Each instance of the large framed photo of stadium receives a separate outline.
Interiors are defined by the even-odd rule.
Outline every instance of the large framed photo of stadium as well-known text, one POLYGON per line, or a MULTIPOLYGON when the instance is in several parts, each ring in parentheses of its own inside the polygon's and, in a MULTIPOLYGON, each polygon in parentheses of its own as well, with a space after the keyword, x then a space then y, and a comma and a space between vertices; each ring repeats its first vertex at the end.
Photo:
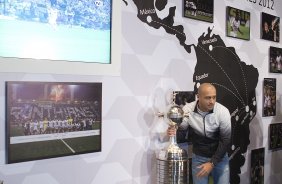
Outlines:
POLYGON ((37 1, 15 0, 12 1, 0 0, 0 61, 1 65, 0 72, 17 72, 40 73, 71 74, 94 75, 102 75, 106 74, 115 75, 119 75, 120 59, 120 49, 119 42, 121 29, 119 25, 120 23, 119 1, 107 0, 79 1, 67 0, 61 1, 57 0, 43 1, 37 1), (16 65, 20 67, 13 67, 16 65))
POLYGON ((250 12, 227 6, 226 9, 226 35, 229 37, 231 37, 246 40, 250 40, 250 23, 251 17, 250 12))
POLYGON ((213 23, 214 11, 214 0, 183 0, 183 11, 184 17, 207 22, 213 23))
POLYGON ((6 83, 6 131, 7 163, 14 163, 42 159, 97 152, 101 152, 101 136, 102 120, 101 116, 102 106, 102 83, 57 82, 41 82, 19 81, 10 81, 6 83))

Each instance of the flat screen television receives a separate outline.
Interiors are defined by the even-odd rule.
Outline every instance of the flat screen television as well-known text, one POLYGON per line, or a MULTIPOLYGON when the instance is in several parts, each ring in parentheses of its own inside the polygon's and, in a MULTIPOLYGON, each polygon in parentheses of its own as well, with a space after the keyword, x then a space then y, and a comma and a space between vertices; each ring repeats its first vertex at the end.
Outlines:
POLYGON ((30 72, 28 68, 37 69, 31 73, 40 73, 41 69, 45 73, 69 73, 74 74, 81 69, 81 74, 95 74, 92 68, 97 68, 97 64, 111 65, 113 56, 112 51, 113 26, 112 19, 113 5, 112 0, 95 0, 91 1, 81 0, 53 0, 47 1, 41 0, 37 1, 33 0, 16 0, 12 1, 0 0, 0 57, 0 62, 4 62, 4 66, 9 65, 3 71, 25 72, 25 66, 29 65, 26 72, 30 72), (64 72, 60 67, 67 63, 69 70, 64 66, 64 72), (80 68, 83 63, 86 71, 80 68), (52 66, 44 67, 46 63, 52 66), (87 73, 89 66, 92 70, 87 73))

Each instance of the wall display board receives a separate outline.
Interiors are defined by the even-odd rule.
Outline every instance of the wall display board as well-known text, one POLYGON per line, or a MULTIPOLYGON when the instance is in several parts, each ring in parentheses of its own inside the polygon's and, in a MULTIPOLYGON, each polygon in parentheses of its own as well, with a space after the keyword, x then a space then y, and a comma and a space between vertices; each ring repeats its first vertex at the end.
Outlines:
MULTIPOLYGON (((159 30, 164 30, 163 34, 169 35, 171 42, 177 43, 179 48, 183 46, 185 57, 189 56, 192 51, 195 53, 195 58, 192 59, 196 61, 195 68, 184 71, 188 76, 192 69, 191 79, 193 83, 193 91, 196 93, 200 84, 208 82, 213 84, 217 90, 217 101, 227 107, 231 115, 232 127, 231 144, 231 148, 228 153, 230 156, 230 177, 233 183, 240 183, 240 171, 245 162, 244 156, 247 151, 250 141, 249 137, 250 133, 249 126, 250 122, 254 119, 257 111, 256 88, 259 76, 258 69, 253 65, 249 65, 241 57, 236 48, 225 42, 221 35, 213 32, 214 26, 200 26, 190 25, 190 21, 185 21, 177 19, 178 7, 184 7, 175 5, 176 1, 171 2, 165 1, 143 1, 133 0, 134 9, 136 5, 136 11, 134 10, 134 14, 137 18, 134 23, 138 24, 144 24, 144 29, 154 30, 157 34, 159 30), (158 12, 162 12, 165 9, 168 14, 164 17, 159 16, 158 12), (197 28, 197 36, 188 33, 194 28, 197 28), (197 41, 192 43, 192 40, 197 41)), ((219 25, 215 30, 221 27, 219 25)), ((227 10, 224 8, 223 13, 227 10)), ((199 21, 194 23, 201 23, 199 21)))
POLYGON ((226 35, 230 37, 238 38, 246 40, 250 40, 250 18, 251 20, 250 12, 245 11, 231 7, 227 6, 229 7, 226 7, 226 35))
POLYGON ((261 38, 265 40, 271 40, 269 41, 279 42, 280 40, 280 17, 275 16, 262 12, 261 15, 261 38))
POLYGON ((263 184, 264 182, 264 166, 265 148, 260 148, 251 151, 251 184, 263 184))
POLYGON ((276 123, 274 124, 270 124, 269 127, 269 150, 275 150, 282 149, 282 123, 276 123))
POLYGON ((183 7, 184 17, 190 18, 203 21, 209 22, 213 22, 214 12, 214 0, 200 0, 202 1, 194 0, 183 0, 184 3, 183 7))
POLYGON ((7 162, 11 163, 71 155, 101 151, 101 123, 102 83, 93 83, 39 82, 23 82, 11 81, 6 83, 6 125, 7 131, 6 135, 7 157, 7 162))
POLYGON ((269 72, 272 73, 282 73, 282 49, 280 48, 270 46, 269 53, 269 72))
POLYGON ((269 116, 275 116, 276 114, 276 79, 274 78, 265 78, 263 82, 263 115, 264 117, 269 116))

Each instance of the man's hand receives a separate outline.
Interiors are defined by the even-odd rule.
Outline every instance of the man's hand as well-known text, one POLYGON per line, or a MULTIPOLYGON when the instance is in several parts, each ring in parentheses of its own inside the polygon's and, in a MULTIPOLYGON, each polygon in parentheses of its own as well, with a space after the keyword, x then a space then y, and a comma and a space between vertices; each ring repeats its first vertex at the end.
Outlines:
POLYGON ((171 137, 176 135, 176 128, 171 126, 167 129, 167 135, 171 137))
POLYGON ((206 163, 205 163, 197 167, 197 168, 201 169, 200 170, 197 174, 196 176, 200 178, 200 177, 204 177, 209 175, 209 174, 212 170, 214 166, 213 165, 212 163, 208 162, 206 163))

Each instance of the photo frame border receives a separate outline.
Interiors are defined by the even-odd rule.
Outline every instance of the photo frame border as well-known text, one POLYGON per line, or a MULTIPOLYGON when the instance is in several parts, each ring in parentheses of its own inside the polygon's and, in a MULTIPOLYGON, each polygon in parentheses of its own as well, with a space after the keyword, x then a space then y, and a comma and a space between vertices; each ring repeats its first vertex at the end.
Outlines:
POLYGON ((252 158, 262 153, 263 155, 263 162, 262 167, 263 171, 261 172, 262 174, 262 178, 259 178, 262 180, 259 180, 263 182, 265 177, 264 172, 265 174, 264 170, 265 160, 265 149, 266 148, 263 147, 259 148, 251 150, 251 159, 250 163, 251 161, 250 166, 250 183, 254 183, 253 179, 254 181, 253 172, 255 168, 253 167, 257 165, 252 161, 257 161, 257 159, 252 158))
POLYGON ((270 80, 268 81, 272 80, 275 84, 275 97, 276 99, 277 87, 277 79, 275 78, 265 78, 263 79, 262 92, 262 96, 263 94, 262 101, 262 117, 272 117, 276 116, 277 110, 277 104, 275 100, 275 111, 274 115, 265 115, 264 110, 265 110, 264 107, 265 100, 264 93, 265 81, 270 80))
POLYGON ((282 134, 282 123, 273 123, 269 124, 269 135, 268 140, 269 138, 268 145, 268 149, 272 151, 275 151, 282 150, 282 136, 281 138, 282 134), (270 130, 275 129, 278 127, 278 130, 280 127, 281 132, 276 132, 278 135, 277 134, 278 138, 281 137, 280 139, 281 143, 280 141, 280 146, 272 147, 271 144, 272 146, 272 142, 270 141, 272 141, 271 137, 273 136, 272 133, 272 131, 270 130), (281 133, 281 136, 279 136, 279 133, 281 133))
POLYGON ((267 15, 268 16, 278 17, 279 19, 279 25, 280 23, 280 17, 270 14, 263 12, 261 12, 260 21, 260 38, 261 40, 270 41, 276 43, 280 43, 280 25, 279 28, 279 40, 277 41, 265 39, 262 38, 263 34, 263 14, 267 15))
POLYGON ((268 59, 269 65, 269 73, 271 73, 282 74, 282 48, 271 46, 269 48, 269 61, 268 59), (281 54, 281 72, 275 72, 271 71, 271 51, 272 49, 276 50, 280 50, 281 54))
MULTIPOLYGON (((5 105, 6 110, 5 117, 5 127, 6 133, 5 137, 6 139, 5 143, 6 161, 7 164, 18 163, 23 162, 40 160, 47 159, 56 158, 68 156, 80 155, 90 153, 98 153, 102 151, 102 121, 103 123, 102 116, 102 95, 103 97, 102 88, 102 82, 48 82, 42 81, 44 82, 34 81, 7 81, 5 82, 6 100, 5 105), (21 158, 15 159, 11 158, 11 147, 10 140, 11 136, 10 131, 11 130, 10 126, 9 109, 9 98, 11 98, 13 94, 8 94, 9 91, 8 86, 15 84, 32 84, 45 85, 47 84, 51 86, 52 85, 84 85, 86 86, 97 85, 92 87, 95 88, 97 87, 100 91, 96 93, 98 93, 101 95, 96 98, 99 98, 100 102, 99 108, 100 108, 99 112, 100 120, 99 128, 94 130, 99 130, 99 134, 97 134, 99 137, 97 141, 100 143, 98 145, 94 145, 91 149, 70 153, 54 154, 55 155, 42 156, 26 158, 21 158)), ((73 132, 76 134, 77 133, 82 134, 82 136, 76 135, 72 135, 75 136, 69 135, 69 137, 63 133, 60 135, 56 133, 50 133, 53 134, 56 138, 56 136, 60 137, 60 136, 72 139, 73 138, 83 138, 88 137, 93 135, 86 130, 82 130, 84 131, 73 132)), ((29 141, 33 143, 38 141, 29 141)), ((57 139, 50 139, 53 140, 59 140, 57 139)), ((49 135, 47 134, 41 134, 44 135, 49 135)), ((44 137, 42 138, 44 141, 44 137)), ((71 148, 68 149, 72 150, 71 148)), ((66 147, 68 147, 67 144, 66 147)), ((55 101, 54 104, 56 103, 55 101)))
POLYGON ((236 8, 231 6, 226 6, 226 17, 225 28, 226 36, 229 38, 233 38, 241 40, 250 41, 251 25, 251 13, 247 11, 239 9, 240 8, 236 8), (243 11, 249 14, 250 19, 249 20, 249 29, 248 33, 249 37, 245 39, 245 38, 236 37, 229 35, 228 34, 228 24, 229 20, 228 9, 231 8, 241 11, 243 11))
POLYGON ((213 21, 210 21, 202 19, 195 18, 187 16, 185 16, 185 10, 186 12, 185 3, 187 0, 183 0, 182 5, 183 3, 183 16, 184 18, 188 18, 194 20, 201 21, 209 23, 213 23, 214 21, 214 0, 212 0, 213 2, 212 1, 213 5, 212 20, 213 21))

